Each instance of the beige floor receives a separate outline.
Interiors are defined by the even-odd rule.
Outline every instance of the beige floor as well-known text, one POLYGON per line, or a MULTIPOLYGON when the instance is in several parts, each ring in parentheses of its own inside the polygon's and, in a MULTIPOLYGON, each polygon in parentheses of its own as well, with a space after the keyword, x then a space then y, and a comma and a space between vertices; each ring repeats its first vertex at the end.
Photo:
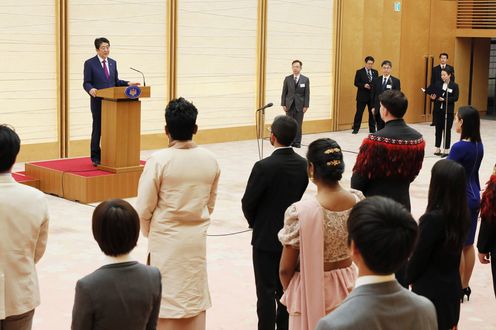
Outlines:
MULTIPOLYGON (((102 257, 97 245, 92 238, 90 223, 93 206, 74 203, 52 196, 48 196, 51 218, 48 248, 44 257, 38 265, 42 303, 36 311, 33 329, 54 330, 70 328, 70 324, 74 293, 74 287, 77 280, 102 265, 102 257)), ((256 329, 256 301, 251 258, 250 231, 228 236, 209 236, 207 244, 209 282, 213 305, 207 312, 207 329, 256 329)), ((226 234, 247 230, 247 225, 241 211, 240 201, 252 166, 258 157, 256 142, 249 141, 204 145, 218 156, 222 171, 217 204, 209 231, 210 235, 226 234)), ((496 303, 492 289, 490 267, 477 263, 471 283, 473 292, 471 301, 462 305, 460 329, 496 329, 496 303)), ((426 207, 426 199, 431 167, 439 158, 432 156, 433 144, 433 128, 424 123, 413 126, 423 133, 427 141, 426 156, 423 169, 411 188, 413 214, 417 219, 426 207)), ((330 137, 338 141, 344 149, 350 151, 345 154, 346 170, 342 183, 345 187, 349 186, 350 173, 356 157, 355 153, 366 133, 363 129, 358 135, 353 135, 348 131, 304 136, 303 143, 307 145, 318 137, 330 137)), ((485 149, 485 155, 480 173, 482 184, 489 178, 493 166, 496 162, 496 121, 482 121, 482 129, 485 149)), ((140 237, 138 245, 133 254, 139 261, 145 261, 147 239, 140 237)), ((270 144, 265 140, 265 156, 273 150, 270 144)), ((310 184, 306 194, 314 194, 315 188, 310 184)), ((307 149, 303 147, 297 151, 303 155, 307 149)), ((150 152, 142 152, 142 156, 145 160, 150 152)), ((22 165, 16 165, 16 170, 22 169, 22 165)), ((454 132, 454 140, 459 139, 454 132)), ((135 199, 131 197, 130 202, 134 203, 135 199)))

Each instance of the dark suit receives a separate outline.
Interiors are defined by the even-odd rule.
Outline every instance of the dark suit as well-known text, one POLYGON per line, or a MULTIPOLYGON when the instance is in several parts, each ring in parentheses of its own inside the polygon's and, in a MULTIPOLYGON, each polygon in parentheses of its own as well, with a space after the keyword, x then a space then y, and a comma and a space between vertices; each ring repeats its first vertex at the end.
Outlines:
MULTIPOLYGON (((446 125, 446 135, 445 144, 444 148, 449 149, 451 141, 451 130, 454 118, 454 103, 458 101, 459 95, 459 89, 457 84, 451 81, 448 85, 448 108, 447 115, 444 109, 446 106, 446 101, 440 101, 436 98, 434 101, 434 107, 435 137, 435 146, 440 148, 444 130, 446 125)), ((437 97, 445 98, 446 92, 447 91, 443 91, 443 82, 435 82, 435 90, 439 91, 437 97)))
POLYGON ((332 312, 320 320, 315 330, 395 330, 399 329, 406 330, 438 330, 436 319, 435 308, 429 300, 423 297, 417 295, 402 287, 395 281, 391 281, 380 283, 363 285, 353 289, 349 296, 332 312))
POLYGON ((157 268, 143 265, 136 262, 123 262, 103 266, 94 272, 79 280, 76 285, 76 292, 72 315, 72 330, 78 330, 96 329, 145 330, 156 329, 161 301, 161 274, 157 268))
POLYGON ((300 75, 297 83, 295 82, 294 75, 290 75, 285 78, 283 84, 283 88, 281 98, 281 105, 287 107, 287 114, 296 120, 298 124, 298 131, 293 143, 296 145, 301 145, 302 129, 302 124, 304 115, 303 108, 309 108, 310 89, 309 78, 301 74, 300 75))
MULTIPOLYGON (((442 69, 440 64, 432 68, 431 73, 431 85, 433 85, 437 83, 437 82, 441 82, 442 83, 443 81, 441 77, 441 73, 442 69)), ((445 68, 448 68, 452 70, 452 74, 450 80, 454 82, 455 81, 454 68, 453 66, 446 64, 445 68)), ((436 110, 435 108, 433 109, 432 124, 435 124, 436 120, 436 110)))
POLYGON ((274 151, 272 155, 255 163, 250 176, 242 201, 242 207, 244 215, 253 231, 252 235, 253 259, 257 296, 258 329, 274 329, 277 322, 277 329, 288 329, 288 316, 286 308, 278 302, 283 293, 281 284, 279 280, 279 264, 282 251, 282 247, 277 235, 283 226, 284 214, 287 208, 293 203, 300 200, 308 184, 307 167, 306 160, 294 152, 293 148, 282 148, 274 151))
POLYGON ((360 68, 362 69, 357 70, 355 75, 354 84, 357 88, 356 101, 356 111, 353 124, 352 131, 359 131, 361 124, 362 120, 363 112, 367 105, 369 117, 369 132, 375 132, 375 121, 371 109, 373 107, 372 98, 372 89, 368 89, 363 86, 368 83, 372 87, 372 80, 378 76, 377 70, 371 69, 371 73, 372 79, 370 80, 365 68, 360 68))
POLYGON ((490 254, 490 261, 492 274, 493 286, 493 290, 496 297, 496 220, 482 217, 478 238, 477 245, 478 251, 479 253, 490 254))
MULTIPOLYGON (((128 81, 119 80, 116 61, 110 58, 107 58, 107 65, 110 77, 108 80, 98 56, 95 56, 85 61, 84 66, 84 78, 83 87, 88 94, 92 88, 101 89, 118 86, 128 86, 128 81)), ((90 103, 93 121, 91 140, 91 157, 92 161, 100 161, 101 152, 100 147, 101 125, 101 105, 102 99, 97 97, 90 97, 90 103)))
POLYGON ((462 250, 462 244, 458 248, 446 243, 445 223, 452 220, 444 218, 442 210, 434 210, 423 215, 419 221, 419 238, 414 252, 409 261, 407 274, 408 281, 412 286, 412 291, 429 299, 435 305, 439 329, 452 329, 454 325, 458 325, 460 310, 460 293, 462 289, 459 268, 462 250))
POLYGON ((383 84, 383 76, 379 76, 373 80, 372 95, 374 106, 375 111, 374 116, 377 126, 377 130, 384 128, 385 124, 380 115, 380 106, 379 95, 386 90, 401 90, 400 81, 397 77, 389 76, 385 84, 383 84))

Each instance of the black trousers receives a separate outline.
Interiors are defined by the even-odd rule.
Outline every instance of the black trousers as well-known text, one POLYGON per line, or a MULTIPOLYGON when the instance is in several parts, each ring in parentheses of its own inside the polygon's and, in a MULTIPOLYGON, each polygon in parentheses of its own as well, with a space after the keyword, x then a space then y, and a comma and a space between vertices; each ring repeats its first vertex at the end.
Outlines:
MULTIPOLYGON (((435 116, 435 147, 440 148, 445 128, 445 112, 443 109, 439 109, 434 112, 435 116)), ((449 150, 451 141, 451 130, 453 123, 454 117, 453 113, 448 112, 447 117, 446 139, 444 142, 444 148, 449 150)))
POLYGON ((357 101, 356 104, 356 111, 355 115, 352 129, 357 132, 360 128, 365 107, 367 106, 368 112, 369 118, 368 116, 369 132, 371 133, 375 132, 375 120, 373 115, 371 111, 372 104, 369 102, 365 102, 357 101))
POLYGON ((297 110, 295 106, 294 101, 290 108, 287 112, 286 114, 296 120, 298 124, 298 127, 296 136, 293 142, 295 144, 301 144, 302 136, 302 125, 304 114, 302 110, 297 110))
POLYGON ((282 252, 264 251, 253 247, 253 265, 254 269, 257 299, 258 330, 288 330, 288 313, 286 307, 279 302, 283 294, 283 290, 279 278, 279 264, 282 252))
POLYGON ((92 162, 98 161, 98 163, 101 159, 100 139, 101 137, 101 100, 97 99, 92 100, 91 109, 93 122, 92 125, 92 129, 90 149, 90 154, 92 162))

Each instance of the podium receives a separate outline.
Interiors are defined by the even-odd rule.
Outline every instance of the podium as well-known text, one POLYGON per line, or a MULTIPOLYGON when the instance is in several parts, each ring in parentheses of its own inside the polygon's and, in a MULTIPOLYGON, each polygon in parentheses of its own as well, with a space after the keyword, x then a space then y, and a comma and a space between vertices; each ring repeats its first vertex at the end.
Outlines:
MULTIPOLYGON (((101 123, 101 164, 97 167, 102 170, 114 173, 122 173, 127 172, 142 171, 142 167, 140 164, 140 133, 141 101, 138 99, 132 99, 127 96, 125 92, 128 87, 113 87, 97 90, 96 96, 103 98, 102 102, 101 123)), ((141 91, 140 98, 145 98, 150 97, 150 86, 140 87, 141 91)))

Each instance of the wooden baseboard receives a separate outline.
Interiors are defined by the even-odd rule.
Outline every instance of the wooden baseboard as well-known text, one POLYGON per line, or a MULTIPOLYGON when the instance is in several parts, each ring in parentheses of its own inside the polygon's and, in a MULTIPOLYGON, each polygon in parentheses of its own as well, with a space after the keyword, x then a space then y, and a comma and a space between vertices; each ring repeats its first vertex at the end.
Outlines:
MULTIPOLYGON (((226 142, 248 140, 256 138, 256 132, 254 124, 248 126, 230 127, 210 129, 200 129, 194 140, 199 144, 205 144, 226 142)), ((29 161, 55 159, 59 157, 58 151, 59 151, 58 143, 53 143, 31 144, 22 146, 18 161, 29 161)), ((141 150, 151 150, 165 148, 169 144, 165 133, 156 133, 154 134, 146 134, 141 136, 141 150)), ((318 120, 312 120, 304 121, 303 128, 303 133, 308 134, 327 132, 332 131, 332 119, 320 119, 318 120)), ((85 156, 89 154, 90 144, 89 138, 84 140, 73 140, 69 142, 69 157, 74 157, 85 156)), ((268 123, 267 127, 271 126, 268 123)))

